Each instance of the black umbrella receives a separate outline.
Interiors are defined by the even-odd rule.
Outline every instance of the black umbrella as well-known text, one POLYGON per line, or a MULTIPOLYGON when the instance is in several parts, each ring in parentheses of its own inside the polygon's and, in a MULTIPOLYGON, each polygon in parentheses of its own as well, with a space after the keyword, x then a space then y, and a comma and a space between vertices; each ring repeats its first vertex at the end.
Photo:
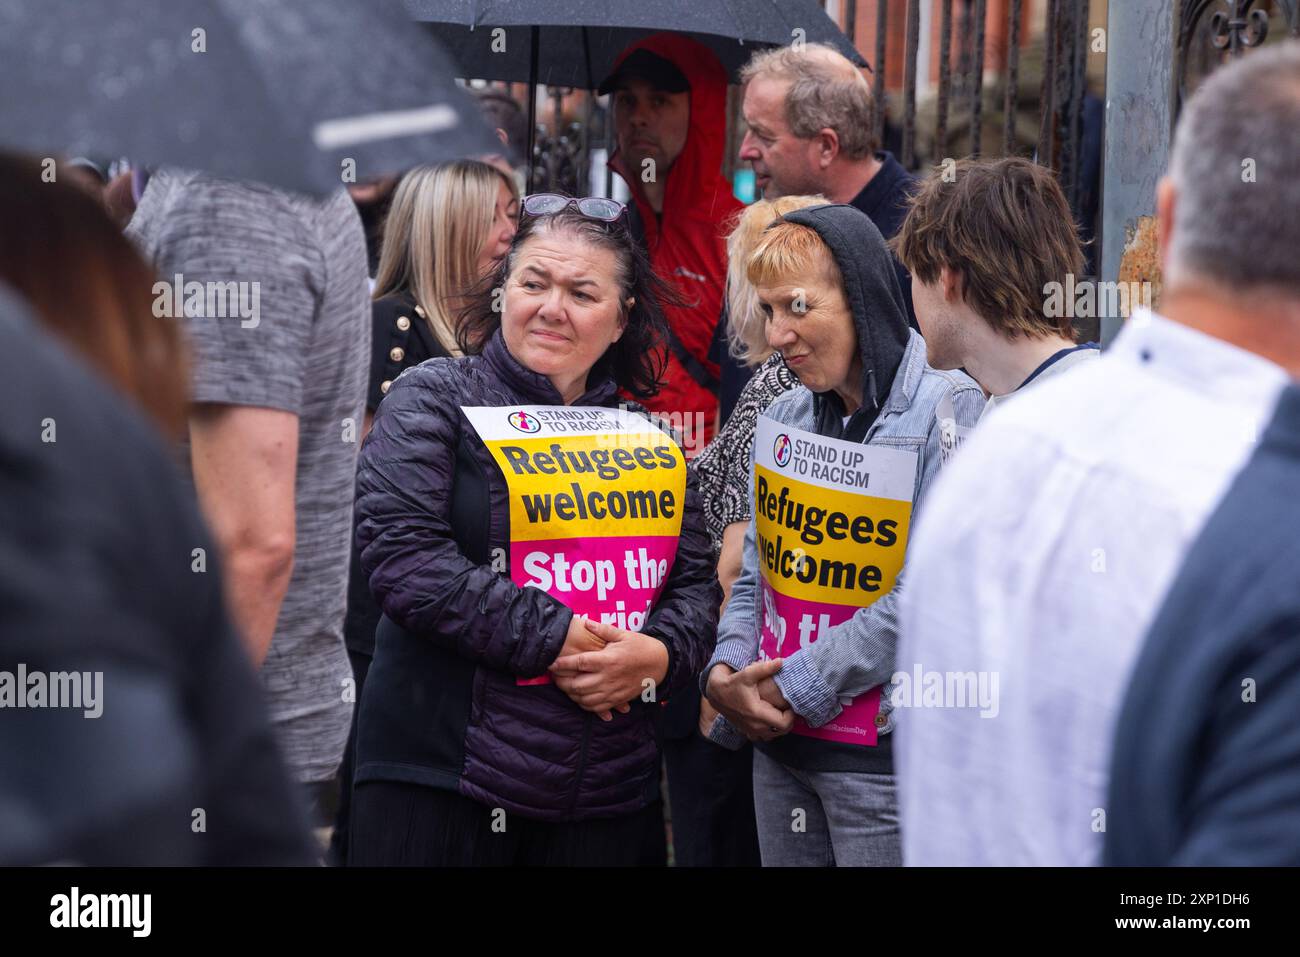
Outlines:
POLYGON ((637 39, 666 30, 690 36, 712 49, 733 77, 757 49, 800 42, 824 42, 834 46, 854 63, 866 67, 865 61, 815 0, 403 0, 412 18, 428 24, 453 53, 463 77, 528 82, 529 184, 532 188, 536 93, 538 83, 594 89, 610 71, 619 54, 637 39))
POLYGON ((452 54, 464 77, 594 89, 611 70, 619 54, 634 42, 656 32, 671 31, 687 35, 711 49, 733 78, 757 50, 798 41, 829 43, 858 65, 867 66, 849 40, 814 0, 529 0, 404 0, 411 17, 426 23, 452 54), (539 52, 535 65, 530 54, 534 38, 539 52))
POLYGON ((139 162, 195 168, 236 179, 260 181, 292 190, 323 193, 339 187, 351 172, 359 180, 433 162, 501 149, 472 99, 454 83, 455 70, 435 39, 412 27, 397 0, 43 0, 0 0, 0 146, 29 152, 131 157, 139 162))

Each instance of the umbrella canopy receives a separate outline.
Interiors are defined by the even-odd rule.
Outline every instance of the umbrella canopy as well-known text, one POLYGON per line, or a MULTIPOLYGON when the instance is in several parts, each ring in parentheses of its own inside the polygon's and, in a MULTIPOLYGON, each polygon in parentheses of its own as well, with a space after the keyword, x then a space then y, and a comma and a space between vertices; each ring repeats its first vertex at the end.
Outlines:
POLYGON ((137 162, 199 169, 234 179, 259 181, 291 190, 322 193, 341 187, 350 171, 359 180, 458 157, 501 149, 472 98, 454 83, 454 66, 433 38, 412 26, 396 0, 0 0, 0 147, 30 152, 132 157, 137 162))
POLYGON ((650 34, 666 30, 686 34, 710 48, 733 77, 757 50, 798 41, 829 43, 855 63, 866 65, 851 43, 814 0, 548 0, 404 0, 411 17, 426 23, 453 54, 462 76, 492 80, 530 82, 531 28, 538 28, 537 83, 593 89, 610 72, 618 55, 630 44, 650 34))

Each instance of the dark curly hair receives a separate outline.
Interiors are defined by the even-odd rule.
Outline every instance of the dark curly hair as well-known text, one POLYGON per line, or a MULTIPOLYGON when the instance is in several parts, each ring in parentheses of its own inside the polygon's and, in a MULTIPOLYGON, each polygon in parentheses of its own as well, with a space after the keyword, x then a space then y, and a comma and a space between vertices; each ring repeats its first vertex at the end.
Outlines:
POLYGON ((666 365, 667 325, 663 310, 665 305, 681 305, 681 298, 672 287, 654 273, 647 256, 623 221, 608 223, 586 217, 572 206, 554 214, 524 217, 509 250, 498 269, 469 291, 459 317, 457 339, 465 354, 479 353, 500 327, 500 299, 496 291, 504 288, 521 248, 533 235, 561 233, 581 242, 613 251, 618 264, 619 306, 634 297, 634 305, 624 316, 626 323, 623 335, 610 347, 593 368, 592 374, 610 376, 620 388, 640 399, 657 394, 666 365))

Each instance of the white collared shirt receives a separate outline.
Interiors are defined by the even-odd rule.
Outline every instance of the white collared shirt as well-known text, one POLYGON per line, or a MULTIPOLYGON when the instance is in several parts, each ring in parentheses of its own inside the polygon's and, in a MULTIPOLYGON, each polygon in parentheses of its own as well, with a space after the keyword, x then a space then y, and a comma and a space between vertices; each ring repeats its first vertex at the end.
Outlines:
POLYGON ((1104 839, 1105 794, 1114 724, 1135 654, 1191 540, 1246 460, 1288 376, 1280 367, 1254 354, 1140 309, 1102 357, 1037 386, 981 424, 937 482, 912 539, 896 668, 910 677, 885 693, 910 694, 912 707, 897 706, 897 750, 904 862, 909 865, 1077 865, 1097 863, 1104 839), (956 707, 962 686, 990 691, 982 705, 956 707))

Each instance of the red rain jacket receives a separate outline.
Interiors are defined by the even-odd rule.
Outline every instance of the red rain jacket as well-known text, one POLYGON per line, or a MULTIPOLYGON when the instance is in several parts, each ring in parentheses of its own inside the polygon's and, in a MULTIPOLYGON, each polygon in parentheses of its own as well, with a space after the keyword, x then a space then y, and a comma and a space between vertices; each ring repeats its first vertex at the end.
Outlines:
MULTIPOLYGON (((726 266, 725 234, 742 206, 721 172, 726 138, 726 73, 714 54, 700 43, 682 35, 659 33, 629 46, 620 56, 619 63, 636 49, 645 49, 674 63, 691 84, 689 128, 684 148, 667 175, 661 227, 641 188, 640 171, 626 168, 617 150, 610 165, 628 184, 645 230, 647 246, 655 272, 679 289, 687 306, 666 309, 667 320, 682 345, 716 379, 720 368, 707 358, 724 301, 726 266)), ((669 351, 664 387, 657 396, 642 401, 650 410, 669 415, 669 425, 684 429, 682 439, 689 454, 700 451, 712 435, 719 402, 716 393, 699 384, 669 351)))

